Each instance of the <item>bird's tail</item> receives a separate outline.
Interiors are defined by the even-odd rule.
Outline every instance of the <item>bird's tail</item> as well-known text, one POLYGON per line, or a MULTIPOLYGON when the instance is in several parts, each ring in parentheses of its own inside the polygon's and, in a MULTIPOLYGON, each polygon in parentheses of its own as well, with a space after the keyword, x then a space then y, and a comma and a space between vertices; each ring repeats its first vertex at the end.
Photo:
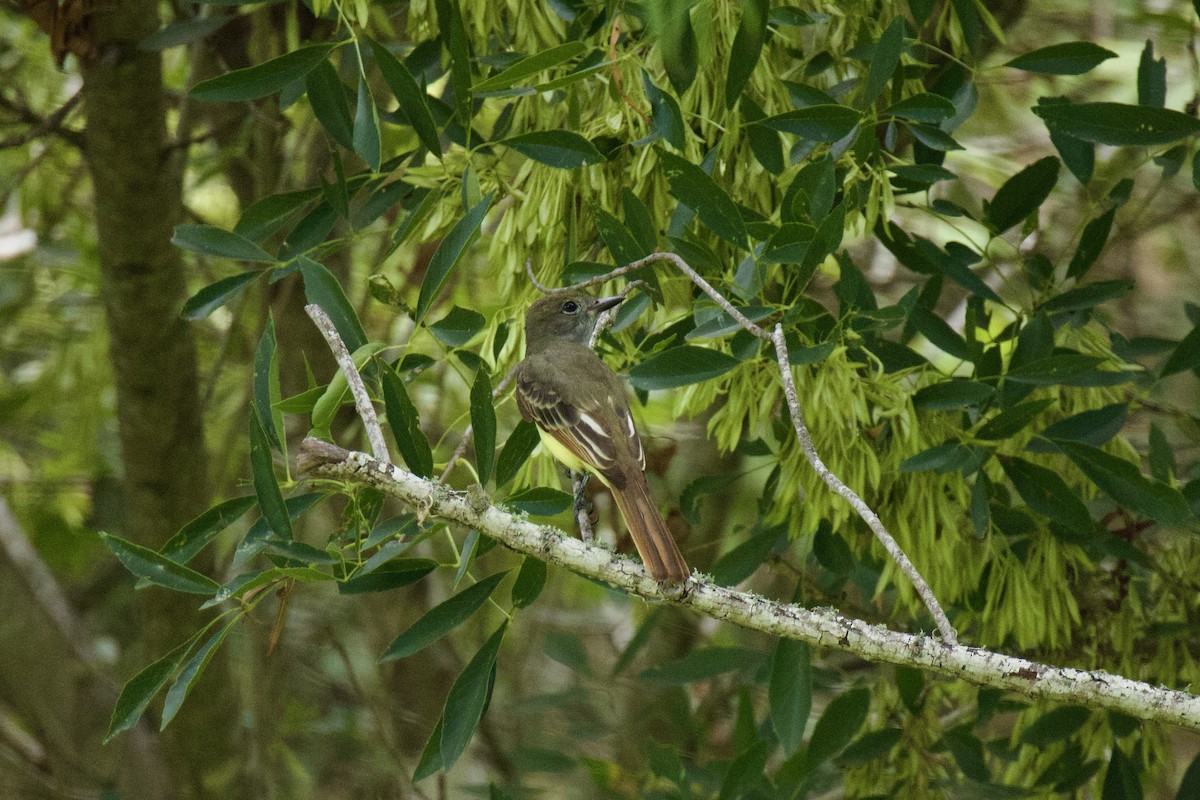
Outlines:
POLYGON ((690 576, 691 570, 684 559, 663 519, 650 495, 646 481, 642 473, 638 472, 630 476, 622 488, 613 488, 612 493, 633 539, 637 549, 652 578, 657 581, 683 582, 690 576))

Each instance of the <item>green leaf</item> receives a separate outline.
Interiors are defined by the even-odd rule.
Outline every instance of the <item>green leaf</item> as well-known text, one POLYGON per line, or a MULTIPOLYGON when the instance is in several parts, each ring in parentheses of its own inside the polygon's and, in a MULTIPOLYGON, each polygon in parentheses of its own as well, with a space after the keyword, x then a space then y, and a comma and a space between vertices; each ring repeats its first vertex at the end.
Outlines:
MULTIPOLYGON (((1093 176, 1095 164, 1095 144, 1068 135, 1059 129, 1049 128, 1051 141, 1063 161, 1080 183, 1087 185, 1093 176)), ((1069 100, 1064 97, 1040 97, 1037 105, 1069 105, 1069 100)))
POLYGON ((725 105, 727 110, 733 108, 759 61, 767 33, 767 22, 769 6, 768 0, 742 0, 740 21, 731 49, 726 78, 725 93, 725 105))
POLYGON ((915 306, 909 316, 909 321, 915 330, 926 338, 929 342, 950 355, 963 360, 970 360, 970 352, 963 337, 952 329, 945 321, 922 306, 915 306))
POLYGON ((227 258, 237 260, 267 263, 273 263, 277 260, 254 242, 236 233, 212 226, 201 224, 184 224, 175 226, 171 242, 179 248, 211 257, 227 258))
POLYGON ((871 55, 867 74, 863 89, 863 100, 868 107, 879 98, 899 66, 905 31, 904 16, 897 16, 883 32, 871 55))
MULTIPOLYGON (((890 106, 883 112, 884 116, 891 116, 912 121, 937 125, 954 116, 956 112, 954 104, 948 99, 936 94, 926 92, 917 94, 906 98, 890 106)), ((953 173, 947 173, 950 178, 954 177, 953 173)), ((895 172, 898 167, 889 167, 895 172)), ((932 165, 916 165, 920 166, 934 166, 932 165)))
POLYGON ((1085 707, 1068 705, 1053 709, 1042 715, 1021 733, 1020 741, 1036 748, 1044 748, 1065 741, 1081 728, 1092 713, 1085 707))
POLYGON ((338 584, 338 594, 349 595, 387 591, 409 585, 422 579, 439 566, 437 562, 427 558, 397 558, 385 563, 378 568, 366 574, 356 575, 338 584))
POLYGON ((1067 271, 1067 277, 1079 279, 1092 267, 1102 251, 1109 237, 1115 217, 1116 209, 1114 208, 1097 218, 1090 221, 1083 230, 1078 247, 1073 255, 1067 271))
POLYGON ((497 459, 495 474, 495 483, 497 488, 503 487, 512 480, 540 442, 540 435, 537 427, 534 423, 523 420, 518 423, 509 436, 497 459))
POLYGON ((252 507, 257 504, 257 498, 251 495, 231 499, 218 504, 207 510, 185 525, 163 545, 160 551, 163 556, 178 564, 185 564, 193 558, 219 534, 248 511, 252 507))
POLYGON ((313 188, 298 191, 272 194, 255 201, 243 211, 234 229, 235 233, 254 241, 261 241, 285 226, 295 213, 321 194, 320 188, 313 188))
POLYGON ((491 636, 457 677, 448 694, 442 715, 443 725, 440 746, 443 770, 448 770, 462 754, 478 726, 490 698, 498 652, 509 624, 506 620, 491 636))
POLYGON ((511 148, 531 159, 550 166, 565 169, 574 169, 589 164, 601 163, 607 160, 590 140, 577 133, 565 130, 546 130, 526 133, 511 137, 498 143, 511 148))
POLYGON ((1196 368, 1200 366, 1200 325, 1196 325, 1180 342, 1165 362, 1160 372, 1160 377, 1165 377, 1196 368))
POLYGON ((906 122, 905 126, 921 144, 933 151, 944 152, 964 149, 962 145, 947 133, 937 126, 916 122, 906 122))
POLYGON ((540 594, 545 584, 547 576, 547 566, 543 561, 532 556, 525 556, 511 591, 511 602, 515 608, 524 608, 532 604, 540 594))
MULTIPOLYGON (((273 403, 279 400, 279 385, 278 362, 275 330, 273 316, 269 315, 256 350, 253 365, 253 402, 255 410, 272 445, 277 450, 284 451, 278 434, 273 403)), ((282 414, 277 421, 282 428, 282 414)))
POLYGON ((194 644, 203 633, 203 628, 181 645, 137 673, 124 686, 113 710, 108 730, 103 741, 105 745, 119 734, 134 727, 153 698, 162 688, 179 667, 194 644))
POLYGON ((368 39, 383 77, 408 119, 423 146, 436 156, 441 158, 441 148, 437 129, 431 114, 427 95, 417 82, 408 68, 385 47, 372 39, 368 39))
POLYGON ((448 347, 459 347, 471 340, 487 324, 484 316, 476 311, 460 307, 456 305, 442 319, 429 325, 429 330, 440 343, 448 347))
POLYGON ((945 732, 942 740, 951 753, 959 768, 968 779, 982 783, 986 783, 990 777, 985 760, 983 744, 978 737, 971 733, 968 725, 963 725, 945 732))
MULTIPOLYGON (((603 209, 596 209, 596 222, 597 232, 617 264, 626 264, 637 260, 648 254, 626 226, 617 218, 603 209)), ((605 264, 603 271, 607 272, 609 268, 605 264)))
POLYGON ((354 150, 354 126, 347 103, 346 90, 335 68, 329 61, 323 61, 305 77, 306 91, 313 114, 324 129, 335 142, 348 150, 354 150))
POLYGON ((659 151, 659 157, 663 172, 668 181, 671 194, 694 212, 703 224, 723 239, 736 247, 745 248, 748 235, 744 221, 736 205, 714 179, 699 167, 680 157, 665 151, 659 151))
POLYGON ((329 201, 325 200, 317 205, 295 225, 285 239, 280 252, 281 260, 289 260, 314 248, 325 241, 337 220, 337 213, 329 201))
POLYGON ((155 551, 113 535, 102 532, 99 535, 104 543, 131 573, 153 584, 184 593, 210 595, 219 590, 220 585, 206 576, 176 562, 155 551))
POLYGON ((986 209, 988 220, 999 234, 1016 225, 1036 211, 1049 195, 1057 180, 1060 166, 1059 160, 1053 156, 1047 156, 1030 165, 1012 177, 999 189, 986 209))
POLYGON ((198 83, 188 92, 192 99, 207 102, 237 102, 253 100, 272 94, 291 82, 301 80, 326 59, 339 44, 328 43, 299 48, 263 63, 230 72, 198 83))
MULTIPOLYGON (((776 527, 758 532, 717 559, 708 570, 717 585, 733 587, 750 577, 766 560, 780 538, 780 530, 776 527)), ((727 476, 711 476, 715 478, 727 476)), ((733 482, 727 481, 726 486, 733 482)))
POLYGON ((1104 781, 1101 794, 1101 800, 1143 800, 1143 790, 1141 784, 1138 765, 1130 760, 1121 750, 1119 746, 1114 746, 1104 781))
POLYGON ((841 693, 828 704, 815 726, 808 749, 805 755, 805 763, 808 770, 812 771, 827 759, 835 755, 851 741, 865 722, 870 707, 870 693, 868 689, 856 688, 841 693))
POLYGON ((1056 452, 1057 448, 1052 442, 1063 440, 1072 441, 1098 446, 1108 441, 1124 427, 1128 406, 1124 403, 1117 403, 1102 408, 1085 411, 1062 420, 1047 427, 1040 435, 1045 439, 1036 439, 1030 442, 1029 449, 1038 452, 1056 452))
POLYGON ((792 133, 810 141, 832 143, 840 140, 849 135, 860 122, 860 112, 838 104, 818 104, 766 118, 757 123, 787 133, 792 133))
POLYGON ((470 413, 474 435, 474 445, 479 483, 486 486, 491 476, 495 461, 496 429, 496 419, 490 379, 485 368, 481 367, 478 371, 470 392, 470 413))
POLYGON ((444 722, 440 716, 435 726, 429 737, 414 769, 412 780, 416 783, 432 775, 443 768, 440 746, 444 722))
POLYGON ((1188 502, 1179 491, 1168 485, 1147 479, 1136 465, 1090 445, 1066 440, 1056 440, 1055 444, 1078 466, 1085 475, 1119 505, 1167 525, 1181 526, 1195 521, 1188 502))
POLYGON ((1088 72, 1106 60, 1117 57, 1117 54, 1093 43, 1084 41, 1076 41, 1047 46, 1019 56, 1009 61, 1005 66, 1036 73, 1060 75, 1078 75, 1088 72))
POLYGON ((484 604, 503 578, 508 574, 507 570, 493 574, 463 590, 431 609, 392 641, 379 661, 384 662, 404 658, 418 652, 447 634, 462 623, 484 604))
POLYGON ((237 617, 210 637, 192 656, 183 667, 178 677, 165 697, 159 730, 164 730, 176 714, 196 681, 210 662, 220 645, 236 623, 237 617))
POLYGON ((232 20, 234 16, 217 16, 213 17, 192 19, 171 23, 140 40, 137 46, 141 51, 160 52, 178 46, 202 40, 232 20))
POLYGON ((588 49, 581 41, 571 41, 566 43, 528 56, 517 61, 496 74, 475 84, 471 91, 476 94, 499 91, 510 88, 525 80, 582 54, 588 49))
POLYGON ((1052 313, 1070 312, 1089 308, 1125 296, 1134 286, 1134 282, 1126 280, 1111 280, 1098 282, 1075 288, 1052 298, 1040 306, 1041 310, 1052 313))
POLYGON ((382 383, 386 415, 393 438, 405 463, 414 474, 426 478, 432 476, 433 464, 432 452, 428 440, 421 429, 418 413, 409 396, 402 380, 390 366, 382 371, 382 383))
POLYGON ((884 729, 865 733, 843 751, 836 761, 838 767, 847 768, 861 766, 883 757, 892 751, 900 742, 903 737, 903 732, 898 728, 884 728, 884 729))
POLYGON ((700 680, 706 680, 732 671, 754 671, 764 662, 763 654, 756 651, 732 647, 709 647, 695 650, 680 658, 664 662, 643 671, 639 677, 644 680, 670 685, 681 685, 700 680))
POLYGON ((997 440, 1006 439, 1021 431, 1049 406, 1053 404, 1054 400, 1042 399, 1019 404, 1005 410, 989 420, 975 433, 976 438, 987 440, 997 440))
POLYGON ((194 321, 206 318, 214 311, 236 298, 250 283, 266 274, 268 270, 252 270, 217 281, 203 288, 185 302, 181 314, 183 318, 194 321))
POLYGON ((250 456, 254 487, 260 509, 269 529, 277 536, 284 539, 292 539, 293 535, 289 514, 277 481, 275 477, 271 446, 261 421, 256 413, 250 413, 250 456))
POLYGON ((357 315, 337 280, 328 269, 314 260, 301 256, 296 260, 303 278, 306 297, 309 302, 318 305, 330 318, 348 350, 353 353, 368 342, 357 315))
POLYGON ((766 741, 757 741, 733 759, 726 771, 716 800, 729 800, 756 795, 747 793, 764 781, 765 766, 773 748, 766 741))
POLYGON ((648 391, 674 388, 704 381, 720 376, 738 365, 738 360, 724 352, 688 345, 684 345, 665 350, 634 366, 629 373, 630 381, 636 388, 648 391))
POLYGON ((469 132, 472 113, 472 76, 470 44, 460 6, 458 0, 436 0, 435 5, 441 41, 450 55, 451 67, 451 83, 454 93, 456 115, 461 126, 469 132))
POLYGON ((1001 462, 1007 475, 1021 497, 1032 510, 1056 521, 1077 532, 1086 533, 1095 529, 1095 525, 1085 504, 1056 472, 1017 458, 1001 458, 1001 462))
POLYGON ((378 112, 369 88, 365 80, 360 78, 357 96, 357 103, 353 129, 353 151, 375 172, 379 172, 381 161, 381 147, 378 112))
POLYGON ((990 453, 989 449, 976 446, 971 446, 952 440, 925 450, 904 460, 900 466, 900 473, 930 471, 943 473, 970 468, 982 463, 990 453))
POLYGON ((1081 104, 1041 105, 1033 108, 1034 113, 1043 119, 1052 132, 1058 131, 1084 141, 1110 145, 1150 146, 1169 144, 1200 132, 1200 119, 1172 110, 1149 107, 1105 102, 1081 104))
POLYGON ((533 487, 509 496, 503 503, 533 516, 540 516, 544 517, 555 516, 572 507, 574 499, 571 495, 556 489, 545 487, 533 487))
POLYGON ((1004 376, 1007 381, 1038 386, 1063 385, 1072 385, 1072 381, 1082 375, 1092 372, 1094 367, 1103 362, 1101 357, 1075 353, 1066 353, 1049 356, 1014 368, 1004 376))
POLYGON ((922 388, 912 397, 915 407, 927 410, 948 410, 977 405, 990 398, 995 392, 995 387, 986 384, 964 379, 952 379, 922 388))
POLYGON ((479 232, 480 226, 492 202, 493 195, 489 194, 465 214, 454 226, 439 245, 430 261, 423 279, 417 304, 413 316, 415 322, 420 322, 438 294, 450 273, 479 232))
POLYGON ((645 7, 647 15, 647 26, 652 34, 657 37, 657 48, 660 54, 670 82, 675 91, 681 95, 694 83, 698 65, 698 47, 690 16, 692 0, 661 0, 645 7))
POLYGON ((1166 80, 1167 68, 1165 59, 1155 59, 1153 53, 1153 44, 1151 40, 1147 40, 1139 61, 1139 66, 1137 75, 1138 97, 1138 105, 1160 108, 1165 107, 1166 93, 1166 80))
POLYGON ((797 750, 802 742, 812 703, 811 651, 807 643, 782 637, 777 643, 772 658, 768 693, 771 724, 785 756, 789 756, 797 750))

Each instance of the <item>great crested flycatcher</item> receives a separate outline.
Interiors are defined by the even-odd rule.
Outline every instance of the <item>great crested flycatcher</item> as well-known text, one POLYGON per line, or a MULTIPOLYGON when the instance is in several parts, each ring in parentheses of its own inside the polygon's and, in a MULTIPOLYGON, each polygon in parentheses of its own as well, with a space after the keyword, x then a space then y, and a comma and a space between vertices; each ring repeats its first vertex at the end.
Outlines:
POLYGON ((579 290, 558 290, 532 303, 525 316, 526 357, 518 367, 516 381, 518 407, 524 419, 537 424, 541 439, 558 460, 578 472, 583 468, 597 475, 610 489, 642 559, 655 581, 683 582, 691 572, 650 495, 646 479, 644 450, 632 418, 624 384, 588 346, 599 314, 623 301, 620 297, 597 299, 579 290))

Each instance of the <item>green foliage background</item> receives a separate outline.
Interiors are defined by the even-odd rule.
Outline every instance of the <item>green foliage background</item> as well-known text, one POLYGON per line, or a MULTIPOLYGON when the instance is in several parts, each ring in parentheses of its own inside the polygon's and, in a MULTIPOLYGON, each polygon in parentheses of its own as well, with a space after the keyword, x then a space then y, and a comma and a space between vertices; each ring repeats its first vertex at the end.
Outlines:
MULTIPOLYGON (((971 644, 1185 689, 1197 671, 1196 371, 1200 366, 1195 263, 1196 133, 1195 9, 1190 5, 861 1, 772 7, 763 0, 619 3, 435 2, 191 7, 142 46, 164 51, 172 134, 183 146, 186 215, 173 241, 187 252, 192 299, 181 307, 198 331, 216 500, 252 494, 149 550, 122 538, 120 470, 86 181, 69 133, 0 149, 9 216, 38 233, 38 249, 3 265, 5 496, 41 554, 96 629, 132 639, 130 583, 109 554, 158 587, 210 595, 218 623, 165 656, 122 646, 117 673, 132 676, 112 723, 118 731, 148 713, 165 721, 205 699, 201 673, 235 688, 229 738, 257 745, 208 780, 214 791, 245 784, 262 796, 432 796, 443 765, 451 791, 508 796, 975 796, 1186 797, 1198 779, 1196 738, 1081 708, 1051 708, 902 669, 881 669, 652 607, 389 506, 372 493, 302 480, 287 463, 297 438, 310 429, 348 446, 362 439, 326 355, 297 311, 302 297, 328 310, 373 383, 401 458, 417 473, 439 476, 468 424, 486 431, 448 477, 460 489, 482 477, 493 498, 570 530, 571 512, 548 454, 527 452, 512 398, 484 399, 522 355, 522 312, 536 294, 524 266, 551 287, 584 279, 662 249, 677 252, 757 321, 784 324, 809 425, 821 458, 880 514, 971 644), (211 577, 184 566, 205 545, 216 553, 211 577)), ((914 631, 933 628, 918 598, 850 508, 815 476, 790 431, 772 352, 734 327, 685 279, 662 264, 647 270, 598 350, 637 390, 656 491, 690 561, 722 582, 914 631)), ((71 93, 72 71, 55 72, 45 37, 10 10, 7 112, 53 110, 71 93)), ((599 493, 602 530, 621 529, 599 493)))

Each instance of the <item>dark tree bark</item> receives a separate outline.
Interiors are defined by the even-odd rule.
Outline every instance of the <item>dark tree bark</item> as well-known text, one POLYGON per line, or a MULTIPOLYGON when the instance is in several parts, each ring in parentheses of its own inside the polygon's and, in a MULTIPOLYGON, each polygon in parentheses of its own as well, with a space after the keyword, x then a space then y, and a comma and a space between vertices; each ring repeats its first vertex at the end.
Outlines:
MULTIPOLYGON (((204 509, 209 498, 204 437, 198 390, 196 348, 191 332, 179 313, 186 291, 182 261, 170 238, 182 205, 179 168, 165 147, 166 119, 160 56, 137 48, 136 43, 159 26, 155 0, 127 0, 121 3, 97 5, 91 18, 97 59, 84 64, 85 150, 93 178, 102 290, 113 363, 122 454, 126 536, 141 544, 157 548, 184 523, 204 509)), ((166 732, 163 744, 178 797, 200 797, 213 790, 211 775, 228 760, 235 715, 227 712, 228 683, 211 679, 198 689, 205 702, 187 704, 166 732)), ((127 649, 140 666, 172 648, 198 627, 195 599, 155 588, 139 594, 139 645, 127 649)), ((209 669, 219 673, 219 661, 209 669)))

